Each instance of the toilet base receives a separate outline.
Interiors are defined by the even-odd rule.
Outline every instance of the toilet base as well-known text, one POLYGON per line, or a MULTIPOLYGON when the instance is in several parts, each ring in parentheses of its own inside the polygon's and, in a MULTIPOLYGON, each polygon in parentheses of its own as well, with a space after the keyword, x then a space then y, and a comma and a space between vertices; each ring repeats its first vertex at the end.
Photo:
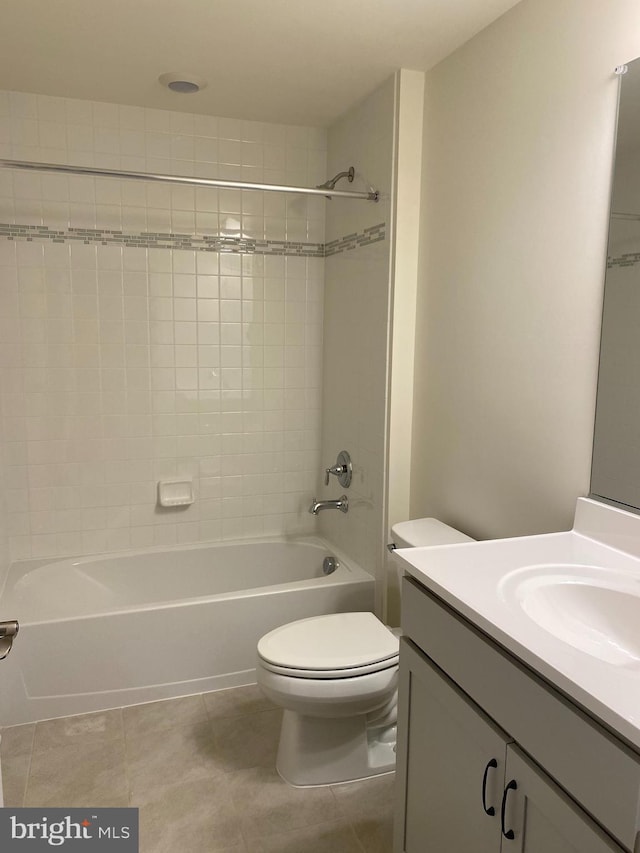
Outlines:
POLYGON ((283 719, 276 765, 279 774, 290 785, 298 787, 319 786, 353 781, 390 772, 395 769, 395 727, 391 725, 367 725, 367 717, 363 715, 341 718, 310 717, 285 709, 283 719))

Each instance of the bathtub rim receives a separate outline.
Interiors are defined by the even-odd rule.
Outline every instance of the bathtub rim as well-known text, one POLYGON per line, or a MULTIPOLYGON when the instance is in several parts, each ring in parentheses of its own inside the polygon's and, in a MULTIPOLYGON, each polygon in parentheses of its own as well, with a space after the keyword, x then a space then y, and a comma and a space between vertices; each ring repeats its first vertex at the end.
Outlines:
POLYGON ((60 616, 44 619, 19 619, 22 626, 32 626, 71 621, 79 621, 149 610, 163 610, 178 607, 187 607, 215 600, 221 601, 244 597, 282 594, 303 583, 308 588, 320 586, 349 584, 358 581, 375 581, 375 577, 328 540, 316 534, 281 535, 246 537, 234 539, 151 547, 78 556, 67 556, 60 558, 37 558, 14 562, 10 565, 0 595, 0 610, 8 613, 17 606, 12 597, 13 588, 20 580, 31 572, 45 567, 69 563, 83 564, 149 554, 159 554, 221 548, 227 546, 271 544, 307 544, 326 548, 337 558, 340 565, 334 573, 313 578, 211 594, 133 604, 128 606, 121 605, 91 613, 60 616))

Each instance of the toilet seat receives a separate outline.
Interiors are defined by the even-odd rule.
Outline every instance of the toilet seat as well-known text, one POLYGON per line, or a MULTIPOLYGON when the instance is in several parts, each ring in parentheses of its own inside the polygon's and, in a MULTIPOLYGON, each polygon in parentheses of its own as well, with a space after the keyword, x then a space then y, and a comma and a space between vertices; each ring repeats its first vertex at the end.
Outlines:
POLYGON ((318 670, 295 668, 290 668, 274 665, 260 658, 260 664, 264 670, 293 678, 310 679, 342 679, 353 678, 382 671, 398 666, 398 655, 394 657, 365 667, 356 667, 331 670, 318 670))
POLYGON ((398 666, 398 638, 370 612, 356 612, 324 615, 296 621, 275 629, 262 637, 258 644, 258 653, 261 665, 269 671, 290 677, 320 679, 352 678, 398 666))

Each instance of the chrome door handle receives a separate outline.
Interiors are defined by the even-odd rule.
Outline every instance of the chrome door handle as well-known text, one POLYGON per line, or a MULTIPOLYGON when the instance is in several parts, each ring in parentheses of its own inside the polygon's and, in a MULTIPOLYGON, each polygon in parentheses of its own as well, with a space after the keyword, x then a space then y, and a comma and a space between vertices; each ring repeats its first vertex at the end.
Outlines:
POLYGON ((0 660, 5 659, 11 650, 14 640, 19 630, 19 624, 17 620, 6 621, 0 622, 0 660))

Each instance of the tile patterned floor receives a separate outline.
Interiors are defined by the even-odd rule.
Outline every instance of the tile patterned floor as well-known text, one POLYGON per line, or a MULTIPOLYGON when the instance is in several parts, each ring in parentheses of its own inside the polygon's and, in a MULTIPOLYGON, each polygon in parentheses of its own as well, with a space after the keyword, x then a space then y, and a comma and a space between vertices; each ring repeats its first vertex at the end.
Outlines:
POLYGON ((252 686, 3 729, 1 747, 6 806, 137 806, 140 810, 140 853, 161 853, 178 850, 189 853, 389 853, 392 847, 393 774, 357 783, 310 789, 294 789, 282 782, 274 768, 282 712, 264 698, 256 686, 252 686))

